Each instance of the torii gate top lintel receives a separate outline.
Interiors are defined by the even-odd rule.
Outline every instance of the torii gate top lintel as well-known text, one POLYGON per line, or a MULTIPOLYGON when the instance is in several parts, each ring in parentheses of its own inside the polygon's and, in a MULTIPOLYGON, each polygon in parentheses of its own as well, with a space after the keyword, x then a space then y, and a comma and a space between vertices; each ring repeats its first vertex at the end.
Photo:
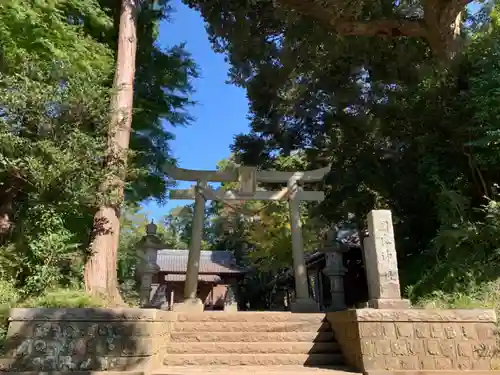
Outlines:
POLYGON ((233 169, 221 171, 215 170, 210 171, 204 170, 199 170, 185 169, 172 166, 166 166, 165 170, 173 179, 183 181, 196 181, 219 182, 237 182, 241 177, 239 176, 246 174, 254 177, 256 181, 264 183, 285 183, 292 179, 296 181, 309 182, 320 182, 330 170, 330 166, 314 170, 301 172, 266 171, 258 170, 254 167, 242 166, 233 169))
POLYGON ((324 198, 324 192, 320 191, 304 191, 296 186, 298 182, 317 182, 322 180, 329 171, 330 167, 310 171, 300 172, 262 171, 258 170, 254 167, 241 166, 234 169, 222 171, 213 171, 191 170, 172 167, 166 167, 170 176, 177 180, 192 181, 198 181, 197 188, 173 190, 170 193, 170 198, 183 200, 195 199, 197 192, 202 194, 205 199, 224 201, 239 200, 287 200, 292 197, 296 198, 300 201, 322 201, 324 198), (239 187, 238 191, 226 190, 228 191, 218 191, 206 186, 206 182, 235 182, 239 182, 239 187), (257 191, 257 182, 272 183, 287 183, 287 187, 279 191, 272 192, 266 191, 257 191))

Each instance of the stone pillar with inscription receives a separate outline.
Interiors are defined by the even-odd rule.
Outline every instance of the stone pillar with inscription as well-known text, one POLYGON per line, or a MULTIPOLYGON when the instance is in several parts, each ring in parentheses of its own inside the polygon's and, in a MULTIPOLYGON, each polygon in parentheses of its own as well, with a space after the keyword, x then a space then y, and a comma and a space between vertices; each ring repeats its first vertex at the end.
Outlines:
POLYGON ((397 259, 392 221, 391 210, 372 210, 368 215, 368 235, 363 241, 363 248, 369 295, 368 305, 370 308, 387 309, 403 309, 411 307, 409 301, 401 298, 397 259))
POLYGON ((146 234, 140 242, 138 252, 140 263, 137 269, 140 282, 139 298, 141 307, 149 307, 152 296, 151 294, 153 277, 160 269, 157 263, 157 251, 164 247, 156 234, 157 226, 152 222, 146 226, 146 234))

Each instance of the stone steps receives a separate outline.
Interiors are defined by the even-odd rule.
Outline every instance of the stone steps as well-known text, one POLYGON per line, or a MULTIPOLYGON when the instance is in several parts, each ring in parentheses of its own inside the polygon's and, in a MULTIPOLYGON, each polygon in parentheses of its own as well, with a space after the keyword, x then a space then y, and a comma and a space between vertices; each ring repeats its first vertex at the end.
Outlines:
POLYGON ((284 322, 202 322, 177 322, 173 324, 173 332, 208 332, 212 333, 213 332, 322 332, 331 330, 329 324, 325 322, 314 322, 286 321, 284 322))
POLYGON ((250 313, 216 313, 190 314, 186 313, 178 314, 171 326, 170 340, 165 347, 165 354, 162 362, 165 368, 179 367, 196 368, 220 366, 228 366, 232 368, 258 366, 313 366, 338 366, 344 363, 338 344, 335 342, 333 333, 323 314, 298 314, 274 312, 250 313))
POLYGON ((187 353, 194 354, 215 354, 219 353, 236 354, 297 354, 320 353, 334 353, 339 351, 339 347, 337 343, 333 342, 258 342, 170 342, 167 346, 167 353, 172 354, 183 354, 187 353))
POLYGON ((246 333, 238 332, 171 332, 171 342, 330 342, 334 341, 334 336, 332 331, 324 331, 322 332, 244 332, 246 333))
POLYGON ((259 322, 263 323, 280 322, 305 322, 318 323, 325 322, 325 315, 321 313, 313 314, 308 314, 285 312, 236 312, 232 313, 224 312, 204 312, 202 313, 178 313, 176 319, 177 322, 234 322, 238 323, 249 322, 259 322))
POLYGON ((312 367, 286 365, 284 366, 244 366, 240 367, 232 366, 201 366, 197 367, 193 366, 172 366, 165 368, 161 368, 153 372, 152 375, 204 375, 208 374, 227 375, 348 375, 361 374, 357 372, 352 372, 347 368, 336 366, 331 368, 327 367, 316 368, 312 367))
POLYGON ((274 353, 258 354, 247 354, 221 353, 215 354, 211 353, 207 354, 193 354, 189 353, 179 354, 169 354, 163 359, 163 366, 219 366, 223 365, 230 366, 268 366, 295 365, 304 366, 339 365, 343 365, 343 359, 341 353, 315 354, 278 354, 274 353))

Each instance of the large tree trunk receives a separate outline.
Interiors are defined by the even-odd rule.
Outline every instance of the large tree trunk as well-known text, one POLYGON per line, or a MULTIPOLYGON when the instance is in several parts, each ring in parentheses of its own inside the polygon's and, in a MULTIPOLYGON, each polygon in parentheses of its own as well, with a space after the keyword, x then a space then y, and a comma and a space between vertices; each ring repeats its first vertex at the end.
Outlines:
POLYGON ((133 88, 137 42, 136 37, 138 0, 122 0, 119 31, 118 49, 114 82, 110 106, 110 121, 108 131, 108 146, 105 164, 109 177, 102 183, 101 190, 104 200, 94 217, 89 256, 85 265, 85 288, 91 295, 104 296, 115 304, 123 304, 118 288, 117 275, 117 262, 118 240, 120 228, 120 208, 123 200, 129 142, 131 130, 133 99, 133 88))

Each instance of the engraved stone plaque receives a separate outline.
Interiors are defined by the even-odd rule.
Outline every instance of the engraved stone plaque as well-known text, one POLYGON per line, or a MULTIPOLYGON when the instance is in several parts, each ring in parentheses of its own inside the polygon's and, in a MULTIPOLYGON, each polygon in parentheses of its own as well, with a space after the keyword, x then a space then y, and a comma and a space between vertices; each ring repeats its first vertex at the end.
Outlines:
POLYGON ((368 228, 369 236, 364 239, 364 251, 366 266, 367 279, 369 290, 370 300, 382 299, 397 300, 401 299, 397 259, 392 221, 391 210, 372 210, 368 216, 368 228))

